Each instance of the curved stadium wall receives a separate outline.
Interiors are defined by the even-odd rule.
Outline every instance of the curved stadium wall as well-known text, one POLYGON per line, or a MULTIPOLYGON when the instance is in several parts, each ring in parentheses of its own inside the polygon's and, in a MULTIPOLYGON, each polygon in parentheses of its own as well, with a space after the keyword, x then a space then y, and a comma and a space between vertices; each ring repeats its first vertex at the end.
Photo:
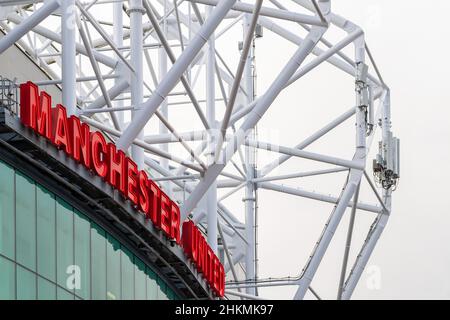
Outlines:
POLYGON ((0 231, 1 235, 0 248, 0 299, 164 299, 178 299, 177 293, 148 265, 147 265, 116 238, 92 220, 88 216, 29 177, 0 160, 0 231))

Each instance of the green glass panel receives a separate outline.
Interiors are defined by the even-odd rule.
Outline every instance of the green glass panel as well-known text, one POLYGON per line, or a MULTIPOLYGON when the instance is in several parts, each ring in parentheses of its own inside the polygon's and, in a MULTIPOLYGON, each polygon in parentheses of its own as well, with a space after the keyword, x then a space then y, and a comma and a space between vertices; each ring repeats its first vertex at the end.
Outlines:
POLYGON ((57 246, 57 284, 62 287, 70 291, 71 288, 67 288, 69 276, 73 275, 70 267, 74 265, 74 239, 73 235, 74 227, 73 221, 74 221, 72 208, 65 202, 57 197, 56 206, 56 224, 57 246))
POLYGON ((19 266, 17 266, 17 300, 36 300, 36 276, 34 273, 19 266))
POLYGON ((121 269, 120 265, 121 263, 120 258, 121 252, 120 248, 120 244, 118 241, 108 234, 107 237, 107 299, 114 300, 121 300, 121 269))
POLYGON ((55 300, 56 298, 56 285, 53 283, 41 277, 38 277, 38 300, 55 300))
POLYGON ((135 269, 134 273, 135 277, 135 295, 134 299, 137 300, 145 300, 146 298, 146 283, 145 264, 136 257, 134 258, 135 262, 135 269))
POLYGON ((147 300, 157 300, 158 298, 158 293, 157 276, 154 272, 153 270, 148 267, 146 267, 146 281, 147 291, 146 289, 147 295, 147 300))
POLYGON ((4 163, 0 161, 0 253, 14 260, 15 223, 14 196, 14 170, 4 163))
POLYGON ((32 270, 36 270, 36 210, 35 187, 34 182, 25 176, 18 172, 16 172, 16 256, 16 261, 32 270))
POLYGON ((133 256, 126 248, 122 247, 121 262, 121 272, 122 280, 121 278, 122 286, 122 300, 130 300, 134 299, 134 267, 133 256))
POLYGON ((85 299, 90 299, 90 265, 91 267, 90 258, 90 223, 87 217, 81 213, 77 211, 75 211, 74 221, 75 225, 75 265, 79 267, 80 275, 80 287, 75 289, 75 294, 85 299))
POLYGON ((157 279, 158 295, 158 300, 167 300, 168 298, 166 292, 167 290, 166 285, 162 278, 158 277, 157 279))
POLYGON ((168 287, 167 288, 167 298, 170 300, 175 300, 175 295, 172 289, 168 287))
POLYGON ((57 289, 57 300, 74 300, 74 294, 58 286, 57 289))
POLYGON ((106 238, 105 231, 97 225, 92 223, 91 226, 91 261, 92 283, 91 282, 92 290, 92 299, 98 300, 102 300, 106 299, 106 238))
POLYGON ((37 269, 39 274, 51 280, 56 281, 56 232, 55 199, 52 193, 51 193, 41 186, 37 185, 36 193, 37 209, 37 269))
POLYGON ((5 258, 0 256, 0 300, 15 300, 15 264, 11 261, 10 261, 5 258))

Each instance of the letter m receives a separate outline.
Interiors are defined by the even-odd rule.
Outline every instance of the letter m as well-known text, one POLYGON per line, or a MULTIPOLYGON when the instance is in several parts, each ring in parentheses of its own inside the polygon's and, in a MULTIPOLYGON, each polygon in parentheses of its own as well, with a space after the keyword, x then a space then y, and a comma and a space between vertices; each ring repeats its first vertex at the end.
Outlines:
POLYGON ((51 97, 45 92, 43 90, 39 96, 38 87, 33 83, 29 81, 28 82, 20 85, 20 117, 23 124, 31 128, 36 132, 51 140, 52 136, 51 105, 51 97))

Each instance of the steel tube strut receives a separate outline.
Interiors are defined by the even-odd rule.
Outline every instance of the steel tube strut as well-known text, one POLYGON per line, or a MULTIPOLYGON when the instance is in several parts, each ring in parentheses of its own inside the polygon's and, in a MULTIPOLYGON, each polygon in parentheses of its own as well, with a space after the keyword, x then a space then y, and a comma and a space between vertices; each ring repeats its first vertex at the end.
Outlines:
POLYGON ((353 203, 350 219, 347 235, 346 243, 344 251, 344 255, 342 265, 340 279, 338 288, 338 292, 337 299, 340 300, 342 299, 342 292, 346 274, 349 254, 350 252, 352 238, 355 219, 356 213, 356 205, 358 201, 360 188, 360 184, 359 184, 355 193, 353 203))
MULTIPOLYGON (((216 63, 215 52, 215 36, 213 31, 208 40, 207 43, 206 57, 207 55, 206 66, 206 115, 210 128, 216 129, 216 114, 215 91, 215 67, 216 63)), ((207 237, 208 243, 213 251, 217 254, 217 225, 218 221, 217 206, 217 181, 214 181, 205 196, 206 200, 207 237)), ((215 135, 211 133, 207 136, 209 138, 206 155, 208 163, 209 164, 213 163, 215 158, 215 146, 217 142, 215 135)), ((207 20, 212 13, 212 7, 207 7, 206 10, 207 20)))
POLYGON ((23 36, 28 32, 35 27, 46 18, 54 11, 59 7, 59 1, 55 0, 51 0, 42 7, 36 11, 29 17, 19 22, 20 24, 13 29, 4 36, 0 41, 0 54, 2 53, 11 46, 23 36))
MULTIPOLYGON (((350 299, 357 284, 359 280, 378 241, 389 219, 390 215, 384 212, 378 216, 368 235, 353 267, 343 289, 342 295, 342 299, 346 300, 350 299)), ((388 191, 385 196, 388 207, 390 206, 390 191, 388 191)))
MULTIPOLYGON (((272 9, 274 8, 263 7, 261 10, 261 15, 274 18, 290 21, 303 23, 318 26, 327 26, 327 23, 316 17, 282 10, 272 9)), ((254 10, 254 5, 239 2, 232 6, 232 10, 240 11, 247 13, 252 13, 254 10)), ((199 3, 207 5, 213 5, 215 6, 219 4, 219 0, 189 0, 187 1, 199 3)))
MULTIPOLYGON (((143 41, 142 22, 144 10, 142 0, 130 0, 129 3, 130 27, 130 45, 131 51, 130 51, 132 67, 136 72, 130 74, 131 103, 134 109, 131 113, 132 121, 138 117, 139 117, 139 108, 143 101, 143 41)), ((139 167, 144 167, 144 150, 135 144, 131 146, 131 153, 134 160, 139 167)), ((136 137, 139 139, 143 140, 143 131, 139 131, 136 137)))
MULTIPOLYGON (((302 197, 314 200, 335 204, 338 204, 339 198, 332 196, 315 192, 285 186, 281 186, 271 183, 265 182, 261 182, 263 183, 258 183, 258 187, 265 189, 284 193, 302 197)), ((358 202, 357 209, 369 212, 378 213, 382 212, 383 208, 374 205, 358 202)), ((352 207, 354 201, 350 201, 347 207, 352 207)))

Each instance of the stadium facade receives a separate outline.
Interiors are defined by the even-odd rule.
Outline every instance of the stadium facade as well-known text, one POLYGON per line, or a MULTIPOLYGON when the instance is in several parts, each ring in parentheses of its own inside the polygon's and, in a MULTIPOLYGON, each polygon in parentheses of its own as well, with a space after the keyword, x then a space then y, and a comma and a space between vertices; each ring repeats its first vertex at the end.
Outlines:
MULTIPOLYGON (((74 153, 70 151, 68 142, 78 138, 67 129, 68 117, 64 128, 58 125, 62 118, 45 117, 45 107, 48 115, 55 114, 55 110, 65 110, 61 105, 54 109, 42 100, 46 93, 33 97, 30 82, 21 86, 21 100, 20 107, 16 100, 18 90, 13 90, 3 96, 0 120, 1 150, 0 220, 1 224, 0 261, 1 278, 0 299, 158 299, 203 298, 214 296, 208 285, 214 289, 214 295, 223 295, 215 284, 219 279, 219 261, 211 255, 202 268, 204 277, 203 284, 195 265, 186 256, 187 244, 183 245, 179 235, 171 235, 164 229, 164 218, 150 219, 150 213, 156 215, 156 209, 170 217, 170 207, 164 209, 163 192, 158 190, 159 199, 153 196, 155 205, 144 214, 138 210, 137 205, 120 193, 122 186, 109 184, 114 176, 130 186, 131 180, 121 176, 125 172, 119 172, 98 176, 98 168, 83 166, 75 155, 77 146, 80 154, 90 149, 89 158, 106 166, 112 156, 95 148, 85 142, 88 148, 73 145, 74 153), (44 130, 49 137, 65 135, 66 145, 61 145, 38 134, 44 130), (205 275, 211 274, 211 283, 205 275), (32 128, 32 122, 40 127, 32 128)), ((91 143, 101 133, 87 131, 91 143)), ((3 88, 9 88, 11 83, 3 79, 3 88)), ((179 216, 174 230, 179 230, 179 216)), ((197 239, 203 239, 198 230, 197 239)), ((184 232, 186 238, 190 232, 184 232)), ((172 203, 173 210, 177 203, 172 203)))

